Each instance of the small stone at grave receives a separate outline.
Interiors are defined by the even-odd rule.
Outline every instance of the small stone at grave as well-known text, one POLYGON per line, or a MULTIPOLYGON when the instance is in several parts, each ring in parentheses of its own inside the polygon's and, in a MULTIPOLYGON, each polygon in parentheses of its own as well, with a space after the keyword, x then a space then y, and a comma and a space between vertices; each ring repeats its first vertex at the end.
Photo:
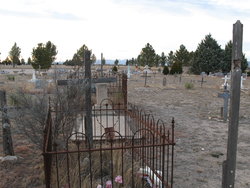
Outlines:
POLYGON ((213 152, 210 154, 212 157, 219 158, 219 157, 225 155, 223 153, 216 151, 217 152, 213 152))

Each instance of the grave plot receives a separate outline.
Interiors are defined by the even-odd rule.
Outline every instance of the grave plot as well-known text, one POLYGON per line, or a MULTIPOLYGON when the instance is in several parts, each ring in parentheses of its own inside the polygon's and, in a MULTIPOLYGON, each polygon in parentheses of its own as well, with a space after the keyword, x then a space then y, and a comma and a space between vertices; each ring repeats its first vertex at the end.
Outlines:
POLYGON ((152 114, 147 113, 133 105, 127 102, 127 77, 118 75, 115 82, 105 83, 95 83, 95 104, 92 104, 91 112, 92 134, 89 136, 88 122, 86 121, 87 111, 84 106, 78 109, 73 108, 72 117, 65 121, 61 129, 57 129, 60 122, 55 121, 62 111, 56 109, 52 105, 48 112, 47 122, 45 126, 43 157, 44 156, 45 175, 46 187, 102 187, 110 185, 117 187, 173 187, 174 138, 174 121, 168 125, 160 120, 156 121, 152 114))
POLYGON ((59 147, 58 143, 53 136, 53 114, 49 110, 45 130, 44 141, 44 154, 45 173, 46 187, 91 187, 104 186, 111 183, 115 187, 123 186, 124 187, 173 187, 173 173, 174 139, 174 121, 169 125, 164 124, 161 120, 155 121, 153 116, 144 112, 143 110, 139 110, 136 106, 129 105, 128 110, 124 110, 125 117, 128 127, 132 127, 129 132, 124 132, 124 137, 120 132, 110 129, 105 131, 98 140, 94 139, 94 143, 92 147, 88 136, 82 132, 75 132, 69 135, 66 139, 63 148, 59 147))

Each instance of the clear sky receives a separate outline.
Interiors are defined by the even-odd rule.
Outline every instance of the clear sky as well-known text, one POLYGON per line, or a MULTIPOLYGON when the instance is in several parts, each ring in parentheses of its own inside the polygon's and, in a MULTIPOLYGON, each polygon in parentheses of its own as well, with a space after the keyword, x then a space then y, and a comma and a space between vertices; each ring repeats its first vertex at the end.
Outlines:
POLYGON ((85 43, 99 59, 103 51, 105 59, 129 59, 138 55, 143 47, 149 42, 159 55, 162 51, 166 54, 171 50, 176 51, 182 43, 189 51, 193 51, 205 36, 210 33, 218 42, 223 49, 228 41, 232 39, 232 26, 238 19, 244 24, 243 39, 243 51, 250 61, 250 0, 1 0, 0 11, 0 22, 1 26, 0 39, 0 60, 5 59, 15 41, 22 51, 21 55, 26 61, 31 55, 32 48, 36 47, 38 43, 45 43, 49 40, 55 44, 58 50, 57 61, 64 61, 72 58, 73 54, 85 43))

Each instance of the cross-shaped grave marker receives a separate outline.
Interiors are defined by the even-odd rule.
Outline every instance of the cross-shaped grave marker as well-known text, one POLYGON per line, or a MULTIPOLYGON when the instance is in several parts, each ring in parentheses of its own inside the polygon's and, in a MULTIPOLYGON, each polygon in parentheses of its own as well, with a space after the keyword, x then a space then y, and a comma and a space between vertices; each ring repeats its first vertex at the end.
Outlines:
POLYGON ((201 80, 197 81, 200 82, 201 82, 201 87, 204 85, 202 84, 206 82, 204 79, 203 73, 202 76, 201 80))
POLYGON ((224 78, 221 79, 224 79, 224 83, 222 85, 223 88, 226 89, 230 86, 229 85, 227 81, 228 80, 230 80, 230 76, 229 78, 226 74, 224 78))
MULTIPOLYGON (((104 92, 103 89, 104 89, 103 84, 112 82, 116 82, 117 79, 115 77, 105 78, 91 78, 91 68, 90 55, 90 51, 86 51, 85 54, 84 60, 85 64, 85 78, 83 79, 79 79, 61 80, 57 80, 57 84, 58 86, 75 85, 85 84, 86 86, 85 100, 86 100, 85 104, 86 106, 85 111, 86 109, 85 126, 85 132, 89 139, 91 148, 93 145, 93 136, 92 117, 92 112, 91 95, 91 91, 92 83, 101 83, 100 86, 101 88, 96 90, 96 92, 100 92, 99 94, 97 93, 97 96, 102 96, 100 97, 107 96, 102 93, 104 92)), ((102 101, 102 99, 100 99, 96 101, 102 101)), ((108 88, 106 87, 105 87, 106 89, 108 88)))
POLYGON ((226 88, 223 93, 218 93, 218 97, 221 98, 225 99, 224 100, 223 113, 223 117, 224 121, 227 121, 228 111, 228 103, 230 96, 230 94, 228 90, 226 88))

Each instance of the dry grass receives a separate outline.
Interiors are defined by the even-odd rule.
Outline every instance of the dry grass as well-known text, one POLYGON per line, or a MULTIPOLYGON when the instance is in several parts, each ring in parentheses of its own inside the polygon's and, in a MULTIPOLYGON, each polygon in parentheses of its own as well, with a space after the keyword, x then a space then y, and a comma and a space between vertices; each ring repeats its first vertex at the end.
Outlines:
MULTIPOLYGON (((91 169, 92 175, 93 187, 97 187, 97 185, 105 182, 112 179, 111 176, 112 176, 111 169, 113 170, 113 178, 119 175, 123 176, 124 187, 131 187, 132 181, 132 176, 134 179, 136 187, 142 186, 142 182, 140 177, 135 175, 139 168, 138 162, 134 164, 134 174, 132 174, 132 163, 130 154, 126 153, 122 155, 122 151, 115 150, 117 151, 112 151, 113 159, 111 162, 111 151, 102 151, 102 164, 100 157, 100 151, 94 152, 91 153, 91 165, 92 165, 91 169), (122 167, 122 161, 123 163, 123 170, 122 167), (123 161, 121 160, 123 155, 123 161), (100 172, 102 167, 102 173, 100 172)), ((69 176, 68 178, 67 172, 67 155, 58 155, 58 161, 59 183, 60 187, 68 186, 68 179, 70 177, 70 183, 71 187, 80 187, 80 181, 83 188, 88 188, 91 182, 90 176, 91 176, 90 172, 90 168, 89 153, 81 153, 78 157, 77 153, 68 155, 69 165, 69 176), (79 161, 77 160, 79 156, 79 161)), ((56 168, 54 164, 52 172, 52 187, 57 186, 56 168)), ((119 183, 114 182, 114 187, 119 187, 119 183)))

